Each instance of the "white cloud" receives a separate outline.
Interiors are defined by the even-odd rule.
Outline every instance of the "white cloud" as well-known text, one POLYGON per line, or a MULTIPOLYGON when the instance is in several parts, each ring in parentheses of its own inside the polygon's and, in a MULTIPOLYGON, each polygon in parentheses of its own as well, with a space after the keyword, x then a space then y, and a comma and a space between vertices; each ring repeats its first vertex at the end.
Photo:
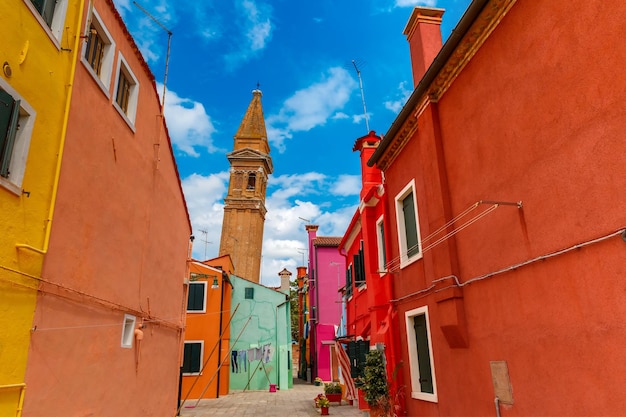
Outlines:
POLYGON ((412 91, 406 88, 406 82, 403 81, 399 84, 398 89, 399 90, 396 94, 393 100, 384 101, 384 107, 395 113, 398 114, 410 96, 412 91))
POLYGON ((243 0, 242 6, 248 19, 248 26, 246 36, 250 43, 251 49, 255 51, 263 49, 271 38, 271 34, 272 26, 270 21, 261 10, 256 3, 250 0, 243 0))
POLYGON ((218 253, 223 216, 223 200, 225 196, 230 175, 227 171, 205 176, 193 174, 181 181, 195 238, 193 249, 193 256, 197 259, 205 259, 216 257, 218 253))
POLYGON ((244 42, 238 42, 236 50, 224 57, 226 63, 231 69, 237 67, 256 56, 260 51, 264 50, 272 37, 273 28, 271 20, 272 9, 269 5, 258 1, 248 0, 244 0, 236 4, 237 8, 240 9, 238 25, 242 28, 244 35, 244 42))
POLYGON ((340 175, 335 183, 331 186, 331 192, 336 195, 348 196, 351 195, 359 195, 361 188, 361 177, 357 175, 340 175))
POLYGON ((297 91, 285 101, 278 114, 268 116, 265 121, 268 126, 268 137, 273 149, 277 149, 281 154, 285 149, 285 140, 291 138, 293 132, 308 131, 316 127, 325 125, 328 120, 339 114, 339 118, 343 117, 341 111, 349 101, 351 93, 357 86, 356 82, 345 69, 338 67, 332 67, 323 75, 321 80, 303 89, 297 91))
MULTIPOLYGON (((221 150, 214 146, 212 136, 216 130, 210 117, 207 113, 202 103, 186 98, 181 97, 173 91, 167 90, 166 93, 164 113, 172 141, 175 147, 189 156, 198 157, 197 148, 205 148, 210 154, 221 150)), ((161 96, 163 89, 163 84, 157 84, 157 90, 161 96)))

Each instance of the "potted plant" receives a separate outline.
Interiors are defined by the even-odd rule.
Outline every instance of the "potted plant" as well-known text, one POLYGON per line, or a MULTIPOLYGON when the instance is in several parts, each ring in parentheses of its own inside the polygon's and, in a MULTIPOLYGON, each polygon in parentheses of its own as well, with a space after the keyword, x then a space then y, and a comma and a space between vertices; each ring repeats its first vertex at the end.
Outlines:
POLYGON ((316 377, 314 381, 314 385, 317 386, 318 386, 322 385, 323 381, 320 377, 316 377))
POLYGON ((340 384, 335 382, 324 383, 324 393, 330 402, 336 402, 341 403, 342 395, 342 388, 340 384))
POLYGON ((391 408, 389 386, 386 374, 386 369, 383 352, 378 350, 372 350, 366 356, 366 358, 363 376, 358 378, 355 382, 358 388, 364 392, 364 397, 370 408, 370 414, 372 417, 377 416, 388 416, 391 408))
POLYGON ((329 408, 330 402, 327 397, 323 394, 319 394, 315 399, 315 404, 318 409, 319 407, 321 411, 321 415, 329 415, 329 408))

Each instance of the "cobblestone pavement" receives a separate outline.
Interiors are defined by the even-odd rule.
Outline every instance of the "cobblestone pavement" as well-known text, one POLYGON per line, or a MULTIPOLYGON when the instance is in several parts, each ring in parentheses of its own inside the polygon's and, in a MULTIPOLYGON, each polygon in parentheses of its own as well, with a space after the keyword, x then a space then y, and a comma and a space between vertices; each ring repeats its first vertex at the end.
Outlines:
MULTIPOLYGON (((237 391, 216 399, 201 400, 196 408, 189 408, 196 404, 196 400, 188 400, 181 410, 180 415, 184 417, 199 417, 228 416, 233 417, 246 416, 267 417, 272 416, 307 417, 320 416, 320 411, 314 407, 314 397, 323 391, 323 387, 310 384, 294 378, 294 385, 292 389, 274 392, 264 391, 237 391)), ((355 401, 352 407, 344 400, 341 405, 332 402, 329 411, 329 416, 358 417, 369 417, 369 413, 358 409, 355 401)))

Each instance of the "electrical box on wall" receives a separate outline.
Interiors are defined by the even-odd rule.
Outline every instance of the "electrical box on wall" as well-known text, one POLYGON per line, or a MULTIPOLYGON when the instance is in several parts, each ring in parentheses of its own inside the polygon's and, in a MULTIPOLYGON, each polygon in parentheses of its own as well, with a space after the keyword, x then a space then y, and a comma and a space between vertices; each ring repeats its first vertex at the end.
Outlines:
POLYGON ((508 369, 507 361, 491 361, 490 364, 493 384, 495 395, 498 399, 500 403, 507 404, 513 404, 512 389, 508 369))

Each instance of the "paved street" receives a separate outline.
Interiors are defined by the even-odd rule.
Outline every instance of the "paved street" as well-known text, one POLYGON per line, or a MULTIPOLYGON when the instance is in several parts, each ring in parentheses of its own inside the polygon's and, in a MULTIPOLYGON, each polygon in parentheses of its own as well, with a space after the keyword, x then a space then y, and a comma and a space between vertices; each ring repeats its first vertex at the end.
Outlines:
MULTIPOLYGON (((300 380, 294 379, 294 387, 289 390, 282 390, 272 393, 268 391, 238 391, 217 399, 201 400, 196 408, 186 408, 195 405, 196 401, 187 401, 181 411, 181 416, 188 417, 231 416, 231 417, 248 416, 265 417, 281 415, 293 417, 314 417, 321 414, 315 407, 313 400, 317 394, 323 392, 323 387, 305 383, 300 380)), ((354 417, 368 417, 370 413, 360 411, 356 405, 351 406, 344 400, 341 406, 335 403, 330 404, 329 415, 333 416, 354 417)))

